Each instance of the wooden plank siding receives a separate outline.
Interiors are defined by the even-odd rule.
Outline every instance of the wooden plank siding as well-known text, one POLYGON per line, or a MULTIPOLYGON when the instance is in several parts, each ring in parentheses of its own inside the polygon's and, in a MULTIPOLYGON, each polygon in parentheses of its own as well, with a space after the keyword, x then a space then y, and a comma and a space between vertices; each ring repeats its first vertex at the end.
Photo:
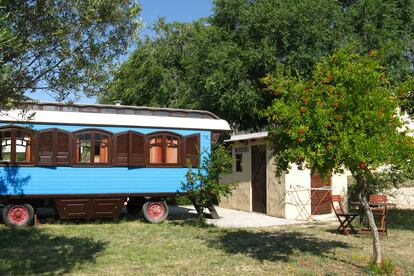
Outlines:
MULTIPOLYGON (((200 141, 199 157, 202 161, 204 156, 210 152, 211 142, 211 132, 206 130, 161 129, 153 128, 134 128, 105 126, 95 128, 114 133, 114 150, 117 146, 120 154, 112 155, 112 164, 101 167, 91 167, 73 164, 67 165, 66 160, 70 160, 69 153, 63 150, 71 146, 72 141, 65 136, 65 132, 52 132, 48 134, 44 133, 39 139, 46 141, 44 146, 39 147, 40 154, 43 165, 31 166, 0 166, 0 196, 15 195, 22 195, 26 196, 35 195, 117 194, 149 193, 175 193, 181 189, 181 182, 185 180, 185 173, 189 170, 185 166, 179 167, 130 167, 125 156, 127 150, 132 157, 132 162, 137 165, 143 162, 143 148, 134 149, 125 144, 125 139, 115 134, 125 133, 132 136, 136 139, 141 139, 138 134, 150 134, 154 132, 165 131, 175 133, 183 137, 191 135, 200 141), (57 151, 55 160, 51 156, 50 151, 57 151), (58 166, 62 164, 68 166, 58 166)), ((53 129, 57 128, 69 132, 74 132, 89 128, 88 126, 74 125, 61 125, 39 124, 28 125, 22 124, 20 126, 31 128, 39 133, 43 130, 53 129)), ((194 149, 190 149, 189 154, 194 159, 194 149)), ((6 126, 2 122, 0 126, 6 126)))

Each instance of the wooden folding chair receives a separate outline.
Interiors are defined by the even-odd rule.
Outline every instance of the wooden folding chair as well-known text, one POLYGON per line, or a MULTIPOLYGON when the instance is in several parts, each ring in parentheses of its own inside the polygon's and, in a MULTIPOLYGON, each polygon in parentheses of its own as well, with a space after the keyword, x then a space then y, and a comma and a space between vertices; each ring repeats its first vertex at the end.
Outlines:
POLYGON ((345 235, 349 234, 348 228, 350 228, 352 232, 352 233, 356 234, 357 233, 355 229, 354 229, 352 225, 352 221, 359 215, 355 213, 350 213, 346 212, 342 205, 341 196, 339 195, 332 195, 331 198, 332 209, 334 210, 335 214, 339 221, 340 225, 336 230, 338 233, 342 231, 343 234, 345 235))
POLYGON ((378 231, 387 234, 386 222, 387 208, 386 206, 387 202, 387 196, 385 195, 379 195, 375 194, 369 196, 369 203, 371 207, 374 217, 379 219, 379 224, 378 231))

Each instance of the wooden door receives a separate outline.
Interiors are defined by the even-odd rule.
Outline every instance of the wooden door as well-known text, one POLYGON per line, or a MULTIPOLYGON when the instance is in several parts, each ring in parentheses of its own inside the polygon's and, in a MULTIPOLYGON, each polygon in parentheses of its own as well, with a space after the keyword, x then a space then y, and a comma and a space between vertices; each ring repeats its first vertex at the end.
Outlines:
MULTIPOLYGON (((319 191, 311 190, 311 210, 313 215, 324 214, 330 214, 332 210, 331 211, 330 197, 333 193, 329 190, 323 190, 319 191)), ((327 180, 323 181, 322 177, 316 172, 311 173, 311 188, 319 188, 327 186, 332 186, 332 177, 329 177, 327 180)))
POLYGON ((266 190, 266 152, 264 144, 263 146, 251 146, 252 168, 252 177, 251 181, 252 185, 252 211, 262 213, 266 213, 266 205, 267 199, 266 190))

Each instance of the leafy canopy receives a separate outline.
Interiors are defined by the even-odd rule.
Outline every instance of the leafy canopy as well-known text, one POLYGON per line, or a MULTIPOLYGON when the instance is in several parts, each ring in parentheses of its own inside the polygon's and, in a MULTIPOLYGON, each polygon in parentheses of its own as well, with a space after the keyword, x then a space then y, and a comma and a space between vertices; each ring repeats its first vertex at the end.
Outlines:
POLYGON ((313 70, 311 80, 305 80, 289 71, 284 71, 264 78, 268 93, 274 96, 271 105, 264 113, 269 125, 269 137, 275 148, 275 161, 279 172, 288 170, 290 162, 318 170, 326 176, 333 172, 340 172, 344 169, 349 169, 354 176, 370 176, 380 166, 383 173, 388 172, 396 175, 414 170, 414 139, 402 114, 398 114, 399 97, 414 90, 414 82, 410 80, 398 86, 392 85, 388 79, 377 52, 371 51, 369 55, 360 55, 348 47, 337 51, 317 64, 313 70))
POLYGON ((137 18, 140 9, 137 3, 126 0, 103 1, 97 0, 73 1, 29 1, 25 0, 13 1, 3 0, 0 5, 0 104, 2 108, 12 106, 14 102, 24 99, 24 92, 31 92, 41 89, 51 93, 60 100, 83 91, 88 95, 95 94, 100 86, 107 81, 114 59, 124 53, 135 35, 139 22, 137 18))
POLYGON ((121 100, 126 104, 201 109, 208 110, 231 122, 234 127, 241 129, 253 129, 263 127, 266 122, 257 115, 272 101, 268 94, 261 93, 264 86, 260 79, 277 68, 287 67, 306 78, 310 78, 315 63, 323 57, 332 54, 333 50, 353 41, 359 53, 366 53, 372 49, 380 49, 382 62, 389 78, 396 83, 404 81, 412 72, 409 66, 413 63, 412 44, 414 29, 414 1, 360 0, 356 1, 312 0, 215 0, 211 17, 190 23, 174 23, 168 24, 162 19, 154 26, 156 33, 153 37, 141 39, 136 50, 124 64, 114 73, 114 79, 99 100, 103 103, 110 103, 116 100, 121 100))

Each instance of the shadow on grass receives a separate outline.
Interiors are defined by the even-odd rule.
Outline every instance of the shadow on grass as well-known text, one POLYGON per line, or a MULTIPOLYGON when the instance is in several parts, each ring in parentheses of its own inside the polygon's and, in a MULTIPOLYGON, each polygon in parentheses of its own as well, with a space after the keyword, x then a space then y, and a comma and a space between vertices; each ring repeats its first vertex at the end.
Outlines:
MULTIPOLYGON (((118 218, 114 218, 76 219, 59 219, 58 215, 53 211, 47 209, 49 208, 43 208, 38 218, 40 223, 61 224, 118 224, 124 222, 129 222, 136 221, 147 222, 144 217, 142 211, 140 211, 136 214, 128 214, 125 209, 118 218)), ((181 206, 175 206, 169 205, 169 215, 167 221, 177 222, 177 224, 187 224, 194 225, 194 221, 197 221, 197 215, 193 209, 181 206)), ((210 213, 205 213, 206 218, 210 218, 210 213)))
POLYGON ((410 209, 388 209, 387 212, 387 225, 389 229, 394 229, 409 230, 414 231, 414 210, 410 209))
POLYGON ((280 233, 260 232, 250 232, 243 230, 227 232, 218 239, 220 240, 212 240, 208 241, 210 246, 224 249, 226 253, 237 254, 241 253, 261 261, 265 260, 272 261, 281 261, 288 262, 291 256, 305 253, 309 253, 313 255, 329 257, 331 250, 337 248, 350 248, 351 246, 343 242, 316 238, 310 235, 298 232, 284 232, 280 233))
POLYGON ((17 275, 40 274, 60 274, 69 273, 74 268, 85 263, 94 262, 97 254, 105 250, 106 244, 103 242, 97 242, 87 238, 58 236, 49 234, 37 228, 23 229, 4 228, 0 230, 0 275, 17 275))
POLYGON ((110 224, 120 224, 126 222, 133 222, 135 221, 146 222, 146 221, 143 217, 124 214, 117 218, 96 218, 74 219, 60 219, 60 218, 56 216, 40 217, 39 219, 39 223, 42 224, 68 225, 76 225, 91 224, 95 225, 110 224))
MULTIPOLYGON (((167 220, 169 224, 173 225, 182 226, 191 226, 201 228, 216 228, 216 226, 209 224, 205 221, 200 221, 198 215, 194 209, 190 207, 190 208, 186 206, 169 206, 170 210, 169 216, 167 220)), ((206 219, 211 219, 211 214, 204 211, 204 215, 206 219)))
POLYGON ((177 219, 168 221, 169 224, 172 225, 177 226, 181 226, 185 227, 187 226, 204 229, 217 229, 217 226, 198 220, 200 219, 194 218, 187 218, 185 219, 177 219))

